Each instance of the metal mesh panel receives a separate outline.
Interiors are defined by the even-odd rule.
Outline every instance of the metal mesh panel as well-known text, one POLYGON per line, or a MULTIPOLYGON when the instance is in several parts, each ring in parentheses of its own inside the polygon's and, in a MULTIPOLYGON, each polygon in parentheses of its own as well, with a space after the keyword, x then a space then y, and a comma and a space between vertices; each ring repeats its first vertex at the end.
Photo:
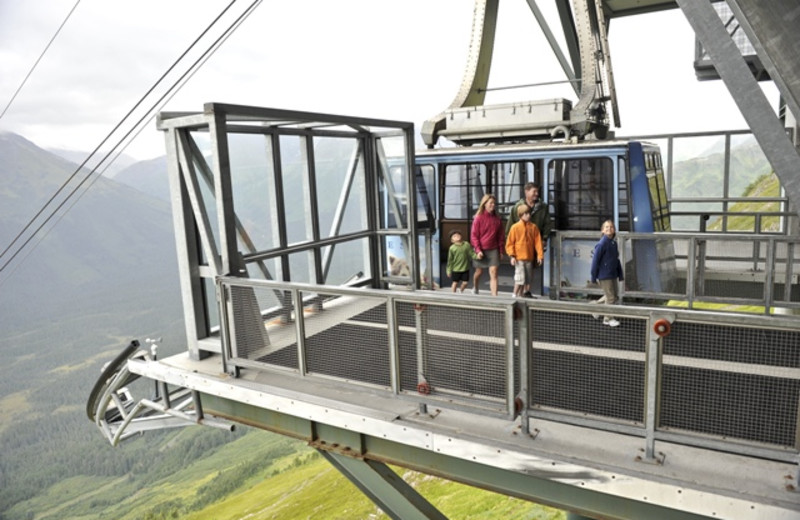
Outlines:
POLYGON ((439 305, 415 306, 411 303, 399 302, 397 306, 399 331, 399 352, 401 376, 401 391, 416 391, 418 383, 428 383, 431 394, 440 394, 506 400, 508 384, 507 370, 508 360, 505 333, 505 313, 501 310, 469 309, 439 305), (416 332, 418 325, 422 333, 418 336, 416 332))
POLYGON ((243 349, 237 335, 237 344, 239 344, 239 356, 246 359, 296 369, 298 368, 296 345, 297 338, 291 299, 291 292, 262 288, 234 287, 232 289, 234 320, 237 320, 237 294, 249 291, 254 294, 258 302, 270 302, 279 301, 278 305, 259 311, 259 327, 251 329, 247 343, 247 348, 243 349))
POLYGON ((348 296, 334 297, 319 294, 321 305, 314 306, 312 311, 307 309, 304 320, 306 365, 308 372, 387 387, 391 386, 388 334, 386 323, 386 305, 383 299, 362 297, 356 298, 348 296))
MULTIPOLYGON (((518 396, 521 389, 521 384, 525 376, 521 374, 521 360, 520 351, 522 346, 524 346, 524 340, 520 338, 520 331, 519 320, 515 318, 513 329, 514 338, 520 339, 517 344, 521 347, 519 348, 513 348, 513 361, 514 365, 513 370, 514 377, 513 386, 513 395, 518 396)), ((524 313, 521 314, 524 318, 524 313)))
POLYGON ((645 349, 647 342, 647 320, 619 317, 621 325, 612 329, 590 315, 537 310, 530 311, 531 332, 533 340, 531 361, 530 400, 533 407, 551 408, 618 419, 644 424, 645 349))
POLYGON ((795 446, 798 400, 800 389, 800 331, 754 329, 700 323, 678 323, 673 325, 670 335, 665 338, 659 427, 685 430, 729 438, 735 438, 790 447, 795 446))
MULTIPOLYGON (((273 339, 267 331, 264 320, 265 315, 258 302, 264 299, 261 293, 265 290, 248 287, 230 286, 230 311, 229 322, 231 329, 232 350, 231 355, 235 357, 253 360, 262 357, 279 348, 282 341, 278 338, 273 339)), ((274 327, 281 327, 280 320, 276 320, 274 327)), ((280 292, 286 298, 290 297, 288 292, 280 292)), ((287 333, 292 334, 291 325, 287 333)), ((281 328, 287 329, 287 325, 281 328)))

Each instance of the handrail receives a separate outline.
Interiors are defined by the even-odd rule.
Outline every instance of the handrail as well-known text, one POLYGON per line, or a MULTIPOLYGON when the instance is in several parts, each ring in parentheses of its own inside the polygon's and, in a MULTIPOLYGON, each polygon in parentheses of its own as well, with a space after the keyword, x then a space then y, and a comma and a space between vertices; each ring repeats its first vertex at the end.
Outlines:
MULTIPOLYGON (((625 267, 627 282, 620 284, 620 297, 626 301, 646 299, 663 302, 686 302, 691 310, 698 302, 725 303, 731 306, 754 306, 763 307, 764 314, 770 314, 775 308, 800 309, 800 270, 793 266, 800 261, 800 237, 776 235, 736 233, 703 233, 669 232, 652 234, 620 232, 617 236, 622 263, 625 267), (655 291, 636 286, 632 280, 643 271, 671 282, 655 291), (650 245, 650 252, 636 251, 636 244, 650 245), (739 282, 722 286, 725 280, 739 282), (671 271, 675 273, 671 277, 662 275, 671 271)), ((579 245, 590 250, 598 238, 598 232, 558 231, 552 240, 551 297, 557 299, 584 298, 601 294, 599 288, 580 284, 570 279, 559 259, 570 256, 570 251, 579 245)), ((589 261, 588 253, 583 269, 588 279, 589 261)))
MULTIPOLYGON (((797 426, 791 418, 798 405, 797 396, 784 387, 800 379, 800 368, 784 361, 800 338, 797 318, 627 305, 610 308, 590 303, 466 295, 440 291, 360 289, 226 277, 219 277, 222 310, 226 313, 222 335, 224 363, 235 378, 241 370, 274 371, 335 385, 410 401, 425 409, 430 405, 513 420, 521 413, 526 428, 529 420, 552 420, 642 437, 647 458, 655 458, 655 441, 677 442, 757 457, 794 461, 798 458, 797 426), (783 395, 772 423, 762 429, 740 427, 758 419, 735 420, 737 403, 724 392, 726 385, 746 383, 756 377, 770 395, 783 395), (278 290, 291 294, 294 322, 281 324, 248 321, 248 316, 234 316, 234 299, 245 295, 244 291, 230 291, 231 286, 251 289, 246 301, 258 301, 258 296, 278 290), (675 396, 676 382, 667 376, 676 371, 689 373, 687 381, 700 386, 707 379, 690 374, 703 373, 717 385, 702 389, 728 407, 705 411, 696 394, 675 396), (614 330, 591 318, 597 312, 612 312, 624 324, 614 330), (559 388, 548 398, 541 385, 542 377, 559 388), (302 303, 309 292, 320 296, 323 306, 302 303), (569 376, 581 365, 593 368, 581 376, 569 376), (737 344, 729 345, 729 329, 736 329, 737 344), (602 398, 606 408, 583 408, 602 398), (697 343, 696 336, 721 339, 697 343), (618 401, 634 408, 619 409, 618 401), (710 347, 721 341, 727 348, 710 347)), ((759 386, 753 386, 742 399, 758 398, 759 386)), ((750 401, 742 405, 749 413, 755 407, 750 401)))
MULTIPOLYGON (((786 219, 796 218, 797 213, 789 211, 718 211, 698 210, 696 211, 670 211, 670 217, 697 217, 699 220, 697 231, 705 233, 707 228, 707 223, 712 216, 726 219, 740 217, 753 217, 753 226, 752 231, 737 229, 730 231, 725 229, 714 232, 727 234, 732 233, 745 233, 758 234, 781 235, 789 236, 790 225, 782 225, 780 230, 776 231, 763 231, 762 222, 764 218, 773 217, 778 217, 786 219)), ((773 202, 778 200, 771 200, 753 199, 748 202, 773 202)), ((677 226, 673 219, 673 229, 677 226)), ((670 202, 687 202, 683 200, 670 202)), ((691 232, 691 230, 680 230, 682 231, 691 232)), ((715 203, 720 201, 714 200, 715 203)))

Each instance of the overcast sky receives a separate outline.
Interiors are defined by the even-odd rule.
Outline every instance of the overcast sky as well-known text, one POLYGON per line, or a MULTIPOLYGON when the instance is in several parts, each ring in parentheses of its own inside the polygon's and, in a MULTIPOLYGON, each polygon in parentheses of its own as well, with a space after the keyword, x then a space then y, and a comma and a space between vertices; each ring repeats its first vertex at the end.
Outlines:
MULTIPOLYGON (((290 1, 264 0, 211 58, 163 108, 172 111, 198 111, 210 101, 409 121, 417 126, 448 107, 460 86, 469 47, 473 5, 472 0, 294 0, 290 1)), ((80 0, 40 0, 0 0, 0 110, 4 109, 69 12, 75 10, 1 120, 0 129, 21 134, 41 147, 90 151, 97 147, 177 58, 230 2, 226 1, 196 0, 80 0)), ((694 35, 680 10, 612 20, 609 36, 622 125, 619 135, 746 128, 744 121, 721 81, 697 82, 693 73, 694 35)), ((505 0, 501 3, 490 88, 564 80, 525 0, 505 0)), ((574 93, 563 85, 490 93, 487 103, 566 97, 576 101, 574 93)), ((150 119, 125 153, 141 160, 164 155, 163 137, 150 119)), ((252 0, 237 0, 227 16, 225 26, 252 4, 252 0)), ((145 106, 150 107, 167 86, 158 88, 145 106)), ((552 0, 539 0, 544 10, 551 11, 552 0)), ((118 130, 108 143, 114 144, 124 133, 118 130)), ((778 97, 767 88, 770 101, 774 104, 778 97)), ((134 112, 132 122, 142 117, 143 110, 134 112)))

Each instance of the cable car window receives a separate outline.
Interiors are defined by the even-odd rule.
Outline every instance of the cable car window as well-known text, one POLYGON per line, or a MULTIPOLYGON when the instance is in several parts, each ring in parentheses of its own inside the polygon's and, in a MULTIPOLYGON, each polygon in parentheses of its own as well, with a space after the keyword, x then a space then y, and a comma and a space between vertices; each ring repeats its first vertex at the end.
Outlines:
POLYGON ((435 171, 432 165, 421 165, 416 168, 417 208, 417 214, 418 226, 423 227, 433 226, 435 220, 434 216, 435 192, 435 171))
POLYGON ((482 197, 486 193, 485 184, 487 177, 486 165, 482 164, 452 164, 446 166, 444 171, 443 202, 443 217, 449 219, 466 219, 475 213, 482 197))
POLYGON ((497 210, 503 219, 507 219, 511 209, 524 195, 524 186, 529 180, 539 178, 535 170, 538 163, 530 162, 518 161, 512 162, 494 163, 491 167, 491 184, 490 191, 497 197, 497 210))
POLYGON ((651 206, 655 231, 671 231, 668 199, 664 179, 663 170, 657 166, 660 162, 660 155, 648 152, 645 156, 651 159, 646 162, 648 166, 646 172, 650 194, 651 206))
POLYGON ((392 186, 386 186, 385 182, 380 182, 379 189, 384 195, 380 198, 383 206, 381 210, 384 219, 381 225, 386 228, 403 228, 407 227, 408 193, 407 192, 405 178, 405 168, 401 166, 390 166, 388 170, 388 179, 392 186))
POLYGON ((619 215, 617 227, 618 231, 631 231, 630 218, 629 199, 628 192, 629 180, 628 178, 629 174, 627 165, 627 161, 624 157, 620 157, 618 165, 619 178, 618 187, 618 199, 619 203, 618 214, 619 215))
POLYGON ((614 164, 610 158, 604 157, 593 158, 559 159, 550 162, 548 168, 548 184, 550 191, 549 201, 555 212, 555 227, 560 230, 600 230, 603 221, 614 218, 614 193, 615 187, 613 181, 614 164))

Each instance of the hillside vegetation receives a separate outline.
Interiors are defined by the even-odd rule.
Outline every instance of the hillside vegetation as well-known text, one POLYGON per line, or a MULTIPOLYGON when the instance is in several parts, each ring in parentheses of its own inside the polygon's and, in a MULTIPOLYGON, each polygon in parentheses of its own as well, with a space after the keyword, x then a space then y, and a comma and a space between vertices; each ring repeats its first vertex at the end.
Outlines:
MULTIPOLYGON (((782 218, 778 216, 765 216, 761 218, 760 229, 756 229, 756 217, 752 215, 742 215, 738 216, 728 216, 727 221, 727 231, 756 232, 775 232, 780 231, 782 218)), ((742 197, 764 198, 780 196, 780 181, 774 173, 762 174, 744 190, 742 197)), ((754 200, 746 202, 738 202, 730 205, 728 211, 732 213, 768 213, 781 211, 781 203, 776 201, 770 202, 762 202, 754 200)), ((718 217, 707 226, 707 231, 723 231, 723 218, 718 217)))
MULTIPOLYGON (((112 518, 118 520, 163 520, 179 518, 189 520, 279 519, 286 520, 315 518, 351 520, 360 519, 389 519, 373 503, 316 452, 301 442, 254 429, 237 435, 200 427, 191 427, 178 432, 145 440, 133 450, 139 453, 144 448, 165 459, 148 467, 140 467, 122 476, 77 476, 59 481, 28 500, 18 503, 3 515, 7 520, 96 520, 112 518)), ((407 470, 398 469, 399 474, 449 518, 468 519, 490 518, 555 520, 564 518, 564 512, 407 470)), ((124 446, 115 450, 127 451, 130 447, 124 446)), ((112 451, 111 446, 97 448, 112 451)), ((114 464, 110 456, 106 463, 114 464)))

